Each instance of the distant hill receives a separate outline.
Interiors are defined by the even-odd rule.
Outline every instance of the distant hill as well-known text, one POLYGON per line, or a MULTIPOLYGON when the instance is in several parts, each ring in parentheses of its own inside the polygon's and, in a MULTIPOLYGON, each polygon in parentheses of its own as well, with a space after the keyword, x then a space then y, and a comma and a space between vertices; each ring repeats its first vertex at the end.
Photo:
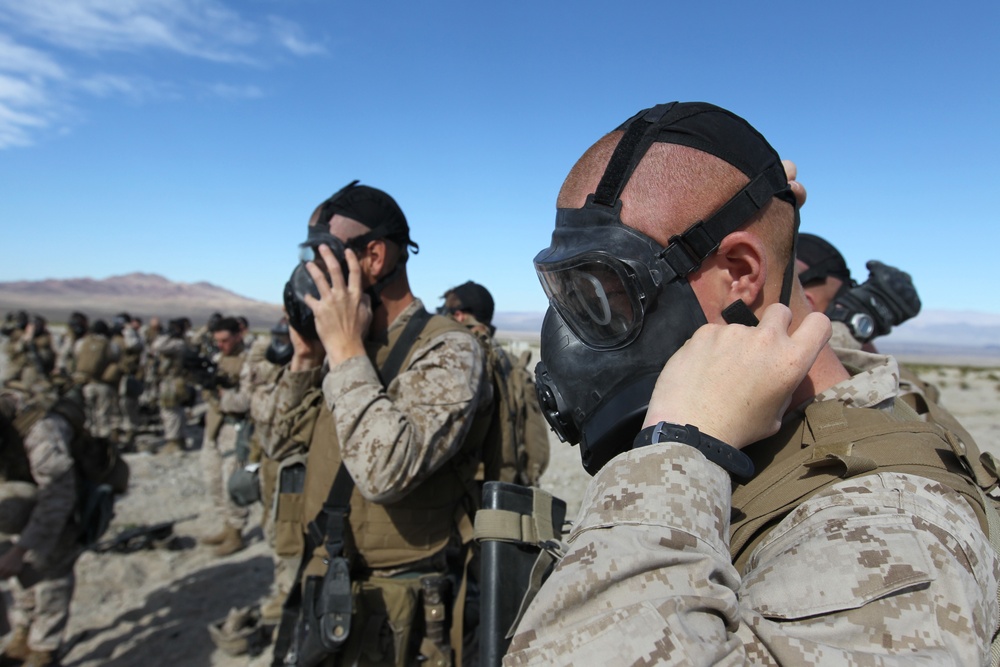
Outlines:
MULTIPOLYGON (((146 319, 155 315, 163 319, 181 316, 188 316, 196 326, 202 324, 212 312, 219 311, 226 315, 244 315, 255 329, 268 328, 281 317, 281 306, 248 298, 207 282, 186 283, 174 282, 157 274, 132 273, 100 280, 85 278, 58 280, 0 282, 0 314, 20 309, 41 314, 53 322, 65 322, 70 312, 80 310, 92 317, 109 318, 121 310, 146 319)), ((912 320, 897 328, 885 339, 877 341, 879 348, 890 353, 909 356, 1000 358, 1000 314, 965 311, 925 310, 912 320)), ((494 322, 500 337, 537 342, 544 312, 496 312, 494 322)))
POLYGON ((88 278, 55 280, 0 282, 0 309, 4 312, 23 310, 40 314, 53 322, 65 322, 71 312, 77 310, 85 313, 91 318, 112 318, 116 313, 124 311, 147 320, 154 315, 163 320, 187 315, 196 326, 205 322, 211 313, 218 311, 226 315, 241 315, 247 317, 252 328, 268 328, 281 317, 281 306, 247 298, 208 282, 186 283, 173 282, 160 275, 143 273, 132 273, 99 280, 88 278))

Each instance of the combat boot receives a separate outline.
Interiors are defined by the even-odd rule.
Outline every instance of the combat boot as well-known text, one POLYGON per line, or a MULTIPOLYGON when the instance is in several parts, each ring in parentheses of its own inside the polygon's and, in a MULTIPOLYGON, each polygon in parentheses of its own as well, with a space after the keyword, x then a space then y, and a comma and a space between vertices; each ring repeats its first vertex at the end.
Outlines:
POLYGON ((241 530, 239 529, 227 526, 224 532, 226 533, 222 542, 215 548, 214 553, 216 557, 222 557, 227 556, 242 550, 245 546, 241 530))
POLYGON ((27 644, 28 629, 23 626, 17 626, 10 635, 1 656, 9 661, 24 661, 28 656, 30 650, 27 644))
POLYGON ((55 660, 54 652, 50 651, 35 651, 31 650, 22 665, 22 667, 47 667, 54 664, 55 660))

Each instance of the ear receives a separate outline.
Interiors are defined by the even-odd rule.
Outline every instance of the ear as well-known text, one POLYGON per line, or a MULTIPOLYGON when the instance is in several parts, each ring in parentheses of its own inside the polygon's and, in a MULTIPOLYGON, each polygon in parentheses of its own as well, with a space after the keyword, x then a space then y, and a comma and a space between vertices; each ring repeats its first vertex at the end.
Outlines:
POLYGON ((719 272, 720 288, 723 292, 723 300, 726 305, 740 299, 752 310, 756 311, 765 306, 765 284, 767 280, 767 256, 763 241, 755 234, 745 231, 737 231, 725 237, 722 241, 716 255, 719 272))
POLYGON ((387 252, 388 248, 384 239, 375 239, 368 242, 364 253, 358 260, 365 266, 369 275, 373 281, 381 277, 387 270, 388 259, 387 252))

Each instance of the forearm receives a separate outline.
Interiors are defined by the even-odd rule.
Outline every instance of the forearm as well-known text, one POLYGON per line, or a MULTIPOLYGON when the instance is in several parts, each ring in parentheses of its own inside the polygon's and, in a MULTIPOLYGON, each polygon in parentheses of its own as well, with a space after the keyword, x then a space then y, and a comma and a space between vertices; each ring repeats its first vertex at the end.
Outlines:
POLYGON ((483 380, 482 352, 476 340, 464 333, 452 332, 442 336, 412 355, 416 361, 398 375, 386 392, 368 357, 353 357, 332 368, 322 383, 327 407, 333 411, 342 459, 354 478, 360 492, 374 502, 389 502, 403 496, 447 461, 461 447, 478 408, 483 380))
POLYGON ((744 648, 734 632, 740 620, 736 590, 740 582, 730 560, 727 543, 730 487, 728 475, 692 448, 684 445, 655 445, 622 455, 611 461, 592 481, 584 500, 578 524, 569 538, 571 549, 539 593, 518 628, 505 664, 630 664, 654 656, 656 664, 742 664, 744 648))

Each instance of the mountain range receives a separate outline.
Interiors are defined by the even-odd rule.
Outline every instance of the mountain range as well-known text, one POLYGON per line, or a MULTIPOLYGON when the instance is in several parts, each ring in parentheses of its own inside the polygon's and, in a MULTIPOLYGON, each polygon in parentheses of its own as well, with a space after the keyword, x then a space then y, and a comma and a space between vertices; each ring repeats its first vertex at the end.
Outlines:
MULTIPOLYGON (((65 322, 72 311, 79 310, 94 318, 110 318, 123 311, 145 319, 156 316, 162 320, 182 316, 188 316, 196 326, 206 321, 212 312, 246 316, 253 329, 267 329, 282 316, 281 305, 250 299, 208 282, 185 283, 172 281, 160 275, 138 272, 104 279, 80 278, 55 280, 0 282, 0 312, 23 310, 42 315, 53 322, 65 322)), ((969 311, 924 310, 915 318, 894 329, 890 336, 878 342, 880 349, 900 355, 1000 358, 1000 314, 969 311)), ((500 332, 518 338, 537 338, 544 314, 539 312, 501 312, 495 313, 494 324, 500 332)))

